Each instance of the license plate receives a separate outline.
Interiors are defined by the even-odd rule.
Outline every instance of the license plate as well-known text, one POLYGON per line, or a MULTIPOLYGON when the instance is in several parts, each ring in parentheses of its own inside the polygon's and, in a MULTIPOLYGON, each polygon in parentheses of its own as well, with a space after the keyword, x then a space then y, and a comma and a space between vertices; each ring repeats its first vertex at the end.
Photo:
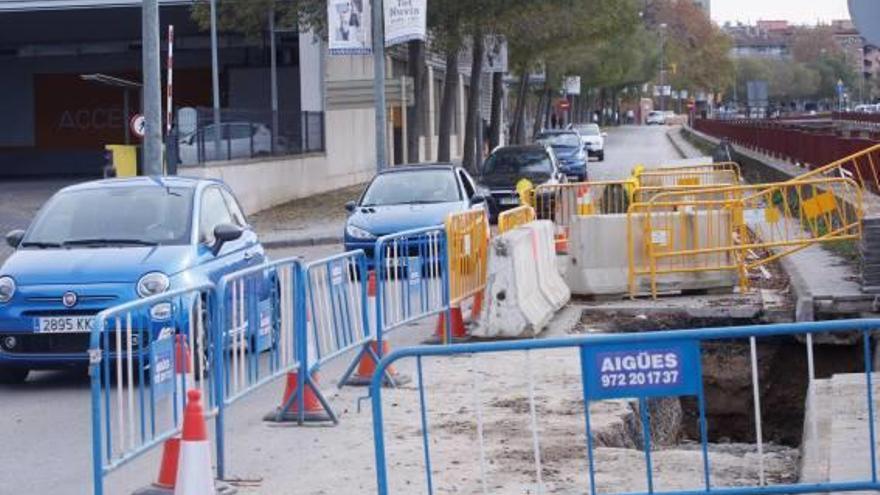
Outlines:
POLYGON ((94 318, 89 316, 70 316, 66 317, 41 317, 36 319, 36 331, 39 333, 86 333, 91 332, 94 322, 94 318))
POLYGON ((500 204, 505 205, 518 205, 519 203, 519 198, 513 197, 504 197, 500 199, 500 204))

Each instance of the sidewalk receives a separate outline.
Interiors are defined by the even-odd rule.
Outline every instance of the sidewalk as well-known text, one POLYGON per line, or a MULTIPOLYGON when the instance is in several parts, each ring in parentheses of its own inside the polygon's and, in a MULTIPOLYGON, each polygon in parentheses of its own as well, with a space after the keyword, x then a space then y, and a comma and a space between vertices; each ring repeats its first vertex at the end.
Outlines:
POLYGON ((250 221, 258 233, 264 246, 268 248, 297 247, 315 245, 337 244, 342 242, 344 226, 347 215, 344 206, 346 202, 357 200, 365 185, 361 184, 306 198, 296 200, 252 215, 250 221))

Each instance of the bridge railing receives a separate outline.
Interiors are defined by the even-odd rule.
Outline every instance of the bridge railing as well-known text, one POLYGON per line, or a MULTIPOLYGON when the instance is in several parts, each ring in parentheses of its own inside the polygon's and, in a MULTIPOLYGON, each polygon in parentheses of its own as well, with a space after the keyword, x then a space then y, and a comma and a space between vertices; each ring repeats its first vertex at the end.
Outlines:
POLYGON ((644 475, 641 489, 627 495, 742 495, 846 492, 880 489, 877 470, 876 425, 872 363, 872 333, 880 327, 880 320, 874 319, 668 331, 632 334, 595 334, 581 337, 406 348, 389 354, 379 365, 371 387, 378 494, 401 493, 490 493, 488 487, 504 486, 514 493, 540 493, 559 492, 583 493, 589 483, 589 493, 615 495, 624 492, 597 473, 610 470, 597 453, 591 407, 592 403, 615 399, 636 399, 638 409, 634 413, 642 433, 638 452, 644 464, 643 472, 614 472, 616 479, 626 478, 628 486, 644 475), (858 336, 862 345, 860 369, 864 375, 863 400, 853 405, 866 420, 859 445, 852 445, 851 462, 865 466, 844 480, 833 479, 818 483, 782 483, 767 475, 765 467, 770 458, 764 455, 766 410, 762 406, 762 378, 768 377, 759 359, 761 346, 805 342, 807 405, 816 406, 813 337, 820 334, 858 336), (751 403, 743 402, 745 415, 754 415, 755 453, 747 456, 757 460, 757 469, 738 473, 736 482, 718 480, 725 467, 716 467, 709 446, 709 433, 720 426, 710 422, 702 363, 708 353, 722 351, 729 355, 735 348, 751 371, 751 403), (680 462, 672 470, 655 451, 651 409, 659 398, 696 398, 698 423, 699 464, 683 471, 680 462), (572 414, 583 415, 583 421, 567 423, 561 432, 559 424, 541 426, 546 407, 536 407, 536 388, 547 394, 550 386, 559 385, 557 377, 547 376, 548 382, 536 382, 533 360, 573 359, 572 372, 580 375, 579 388, 567 388, 561 393, 566 403, 582 403, 572 414), (497 409, 479 406, 486 401, 479 384, 493 378, 481 362, 504 357, 522 357, 522 365, 505 367, 504 383, 508 385, 518 372, 527 383, 528 397, 500 422, 492 416, 497 409), (440 369, 441 360, 454 360, 456 372, 472 376, 473 407, 458 402, 450 406, 446 394, 439 403, 431 401, 428 371, 440 369), (386 409, 381 377, 384 370, 405 360, 413 362, 416 372, 416 388, 411 395, 393 394, 393 407, 386 409), (446 470, 443 445, 445 441, 458 442, 455 456, 446 470), (421 437, 422 459, 416 461, 411 443, 403 444, 415 433, 421 437), (461 439, 451 438, 451 431, 461 431, 473 440, 473 449, 461 449, 461 439), (556 443, 547 446, 541 432, 567 439, 564 448, 556 443), (513 452, 534 467, 533 472, 519 464, 511 466, 513 452), (501 446, 492 450, 493 440, 497 440, 499 424, 503 426, 501 446), (554 476, 563 456, 566 462, 564 476, 554 476), (475 464, 465 476, 459 469, 467 463, 475 464), (583 472, 572 471, 570 466, 584 466, 583 472), (670 471, 676 471, 674 483, 668 478, 670 471), (554 453, 553 458, 544 456, 546 448, 554 453), (442 435, 432 434, 432 429, 442 429, 442 435), (462 367, 463 356, 471 359, 462 367))

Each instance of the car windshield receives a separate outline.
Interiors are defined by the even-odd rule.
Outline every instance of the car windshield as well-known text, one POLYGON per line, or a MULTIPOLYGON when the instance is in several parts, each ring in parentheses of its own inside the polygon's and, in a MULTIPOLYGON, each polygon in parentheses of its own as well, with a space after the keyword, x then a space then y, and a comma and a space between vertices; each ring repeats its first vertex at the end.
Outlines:
POLYGON ((598 126, 594 125, 585 125, 581 126, 577 126, 576 129, 581 135, 586 136, 597 136, 600 134, 600 130, 598 126))
POLYGON ((380 206, 406 204, 425 204, 455 202, 461 200, 458 185, 451 170, 418 170, 388 173, 379 175, 374 179, 368 188, 361 202, 361 206, 380 206))
POLYGON ((128 245, 182 245, 190 242, 192 190, 187 188, 162 187, 157 185, 138 187, 115 187, 75 190, 58 193, 42 209, 22 243, 22 247, 37 247, 41 248, 73 246, 128 245))
MULTIPOLYGON (((537 179, 543 181, 549 179, 553 172, 553 167, 550 157, 545 150, 538 149, 532 150, 501 150, 490 156, 485 163, 483 173, 485 178, 510 178, 517 179, 525 177, 537 179)), ((497 182, 489 179, 490 183, 497 182)))
POLYGON ((539 136, 538 140, 551 146, 556 147, 576 147, 581 145, 579 138, 577 134, 572 133, 570 134, 544 134, 539 136))

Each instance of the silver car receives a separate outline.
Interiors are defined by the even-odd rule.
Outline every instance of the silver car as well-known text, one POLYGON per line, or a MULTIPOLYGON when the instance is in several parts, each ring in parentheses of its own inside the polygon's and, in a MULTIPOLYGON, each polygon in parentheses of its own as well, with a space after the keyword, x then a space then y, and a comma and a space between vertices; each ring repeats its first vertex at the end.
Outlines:
POLYGON ((188 165, 210 161, 227 160, 252 157, 272 153, 272 131, 265 124, 245 122, 230 122, 221 124, 220 154, 216 152, 215 144, 216 126, 208 125, 197 131, 182 137, 179 142, 179 155, 181 164, 188 165))

